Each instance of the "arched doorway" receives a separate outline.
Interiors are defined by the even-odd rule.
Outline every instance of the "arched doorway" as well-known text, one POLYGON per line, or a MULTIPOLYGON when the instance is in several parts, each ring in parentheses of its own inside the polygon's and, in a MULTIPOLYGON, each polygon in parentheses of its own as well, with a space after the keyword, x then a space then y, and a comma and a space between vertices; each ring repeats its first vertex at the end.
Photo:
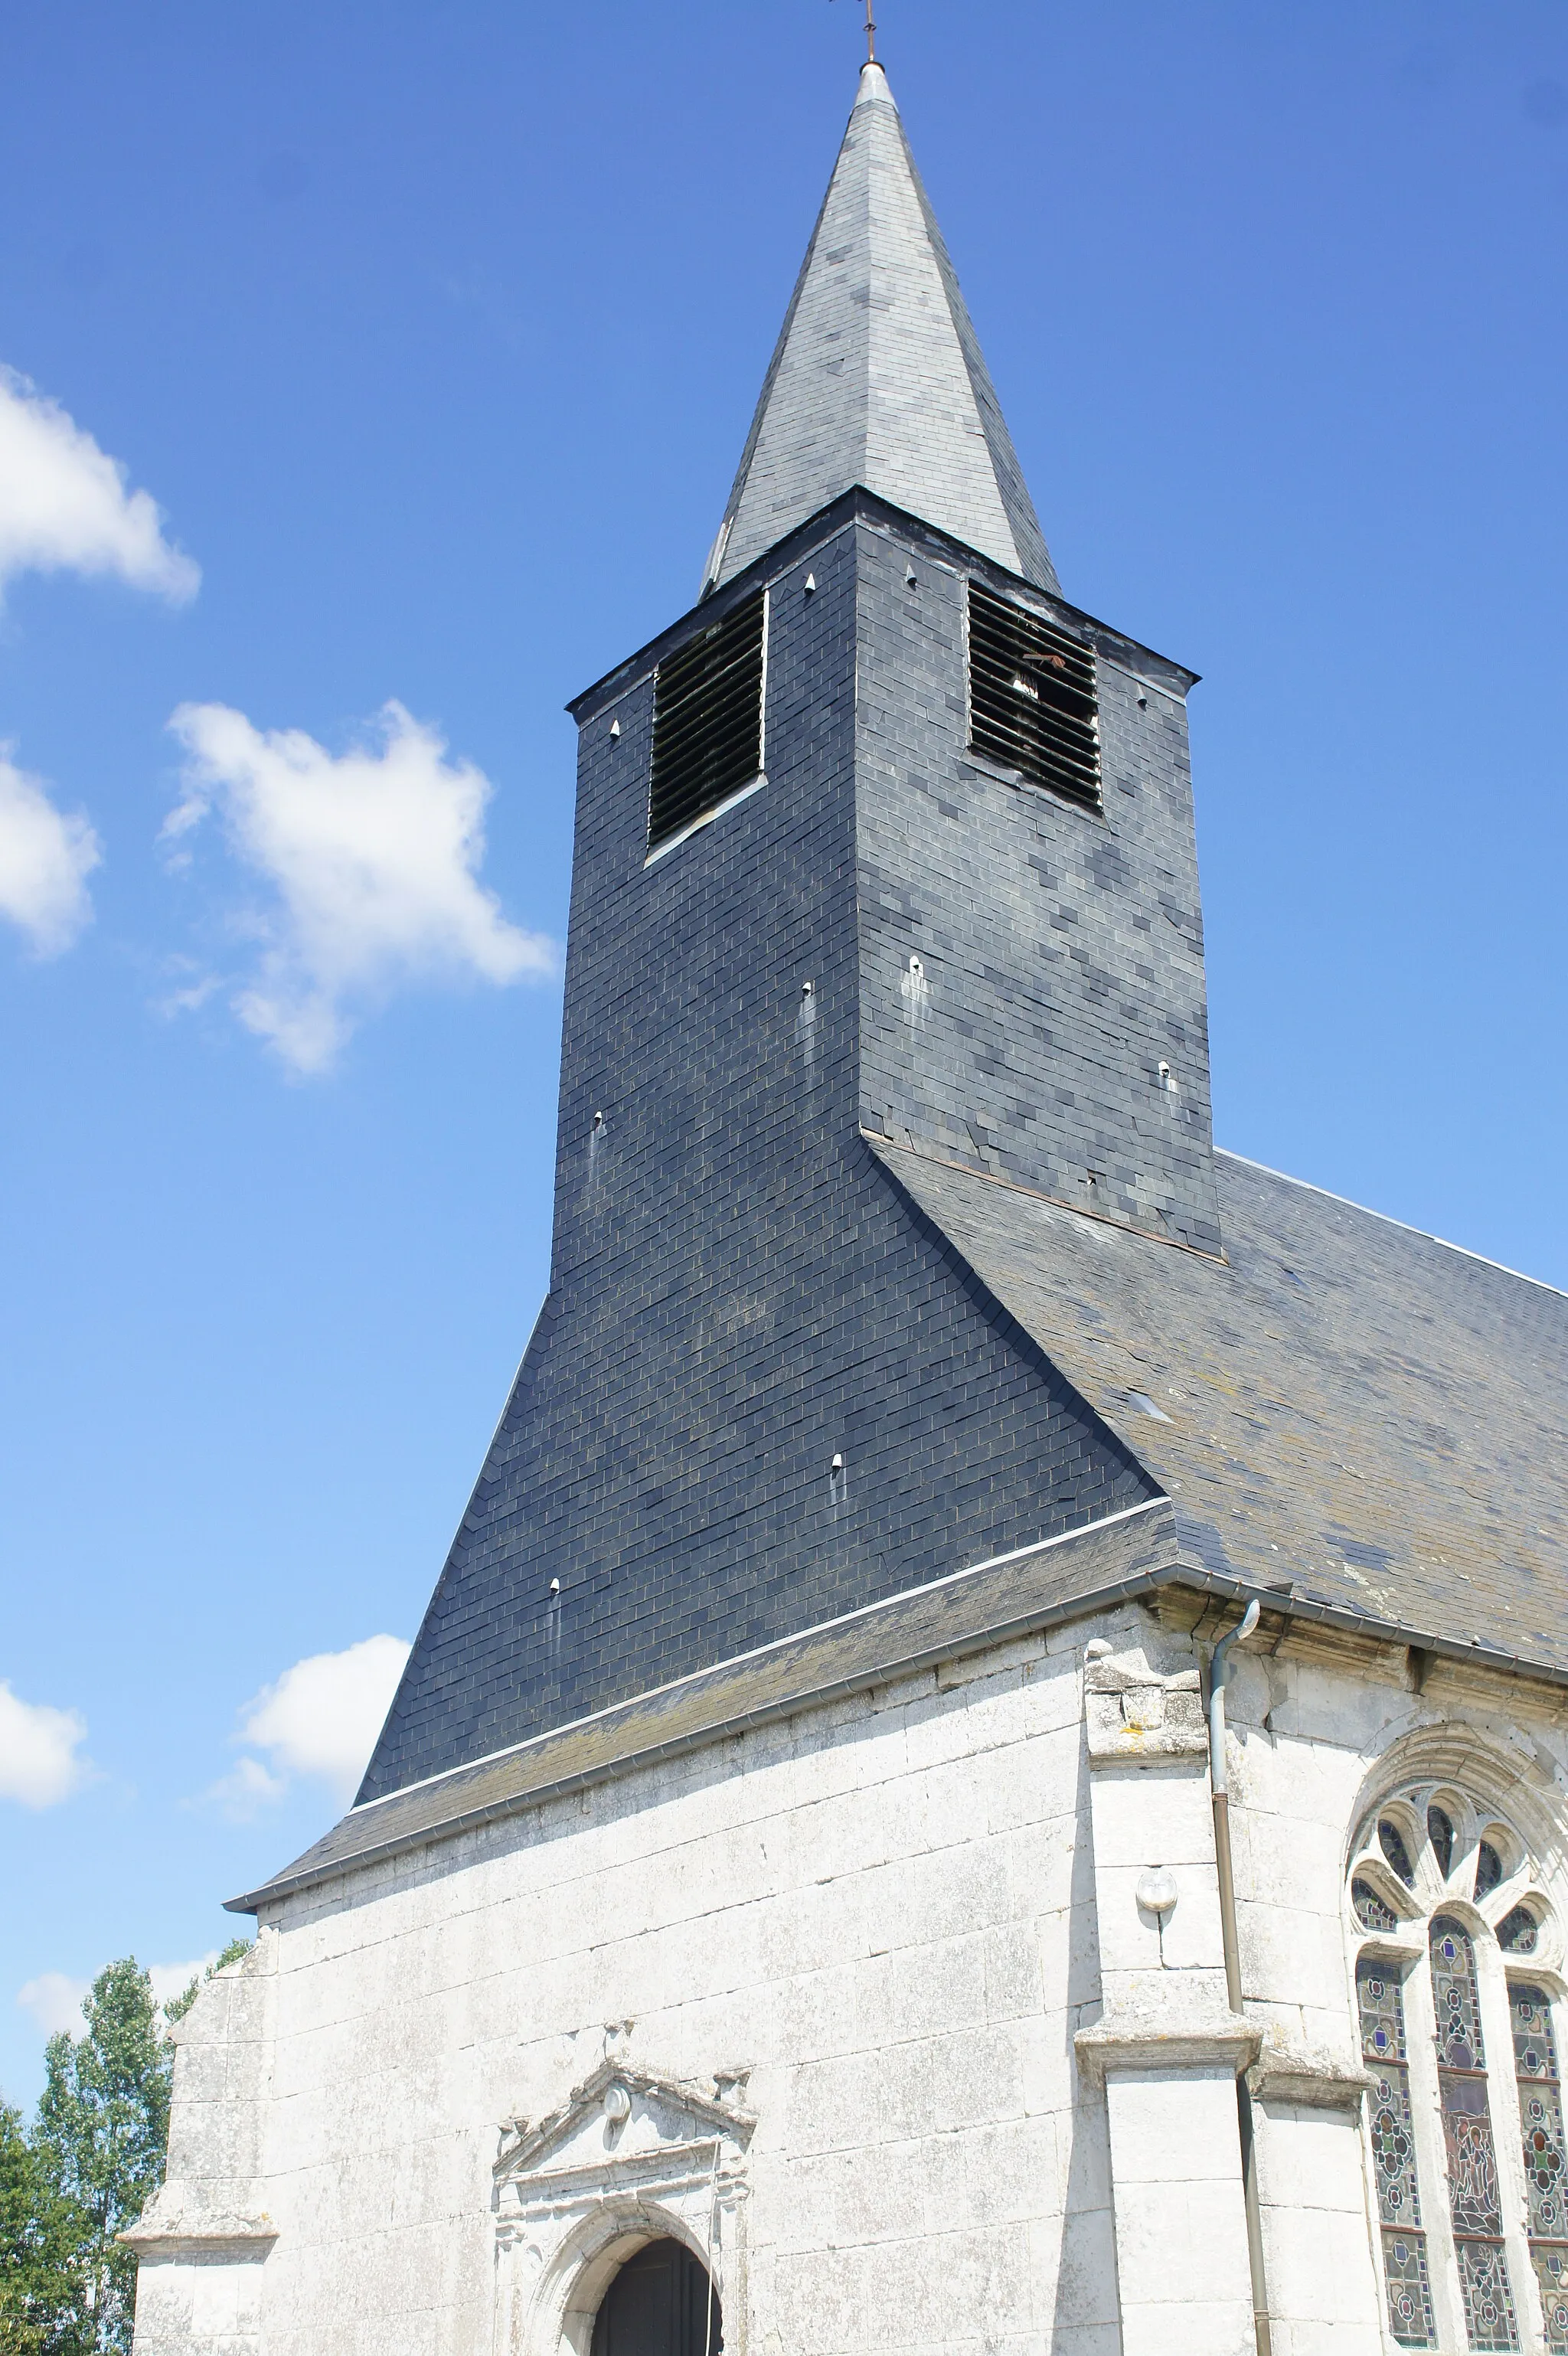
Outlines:
POLYGON ((669 2237, 647 2243, 619 2269, 607 2287, 594 2319, 591 2356, 719 2356, 723 2345, 720 2304, 705 2266, 685 2244, 669 2237))

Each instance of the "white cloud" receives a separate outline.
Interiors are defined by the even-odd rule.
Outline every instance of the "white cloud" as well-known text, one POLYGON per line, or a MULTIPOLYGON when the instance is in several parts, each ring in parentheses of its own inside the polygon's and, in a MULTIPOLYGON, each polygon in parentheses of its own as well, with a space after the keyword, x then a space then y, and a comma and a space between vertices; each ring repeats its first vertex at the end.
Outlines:
POLYGON ((182 705, 168 723, 187 751, 184 798, 165 823, 164 838, 176 842, 216 809, 236 858, 271 888, 272 898, 246 925, 260 945, 258 961, 230 1001, 239 1018, 300 1073, 328 1068, 361 1013, 409 981, 428 978, 479 980, 500 985, 556 971, 560 954, 553 940, 513 926, 476 877, 485 854, 484 813, 493 787, 474 765, 448 759, 445 741, 392 701, 376 722, 379 738, 335 756, 301 730, 259 732, 241 712, 219 704, 182 705))
POLYGON ((362 1776, 410 1652, 406 1642, 380 1633, 336 1653, 307 1656, 293 1665, 245 1706, 239 1740, 267 1754, 271 1766, 247 1755, 209 1795, 251 1809, 282 1795, 294 1775, 325 1779, 341 1803, 347 1805, 362 1776))
POLYGON ((0 593, 9 580, 26 570, 70 570, 88 574, 111 574, 179 603, 194 594, 200 578, 197 565, 164 539, 157 506, 145 490, 127 490, 124 467, 102 451, 59 405, 10 369, 0 368, 0 593))
POLYGON ((148 1969, 155 2003, 161 2007, 184 1995, 193 1979, 199 1979, 217 1960, 219 1950, 215 1949, 191 1961, 151 1965, 148 1969))
POLYGON ((211 1784, 202 1796, 218 1806, 233 1823, 251 1823, 261 1811, 283 1796, 288 1787, 286 1778, 272 1774, 261 1762, 251 1756, 240 1756, 230 1772, 211 1784))
POLYGON ((22 1701, 6 1682, 0 1680, 0 1797, 14 1799, 29 1808, 43 1809, 69 1798, 91 1772, 87 1762, 78 1754, 88 1730, 78 1712, 22 1701))
POLYGON ((93 913, 84 880, 102 858, 99 838, 84 815, 64 813, 51 801, 45 781, 16 767, 8 756, 12 747, 0 744, 0 915, 20 926, 39 956, 54 956, 70 946, 93 913))
MULTIPOLYGON (((47 2038, 63 2031, 79 2038, 86 2026, 81 2005, 91 1991, 91 1981, 57 1971, 47 1971, 27 1981, 17 1993, 16 2004, 31 2015, 40 2033, 47 2038)), ((147 1968, 155 2003, 161 2008, 186 1992, 193 1979, 199 1979, 218 1959, 217 1948, 194 1960, 154 1965, 147 1968)))
POLYGON ((80 1979, 51 1970, 28 1980, 17 1993, 16 2003, 31 2015, 41 2034, 47 2038, 62 2031, 80 2037, 85 2027, 81 2006, 92 1985, 86 1979, 80 1979))

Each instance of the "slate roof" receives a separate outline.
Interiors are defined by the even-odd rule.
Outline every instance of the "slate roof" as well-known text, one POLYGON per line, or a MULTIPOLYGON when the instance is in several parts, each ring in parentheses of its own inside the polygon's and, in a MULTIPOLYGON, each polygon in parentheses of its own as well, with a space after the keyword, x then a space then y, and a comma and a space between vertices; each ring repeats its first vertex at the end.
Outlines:
POLYGON ((287 1896, 333 1880, 349 1869, 387 1862, 438 1839, 457 1837, 634 1770, 676 1760, 724 1740, 915 1672, 987 1650, 1009 1637, 1037 1633, 1072 1616, 1088 1590, 1104 1604, 1143 1592, 1182 1571, 1170 1507, 1156 1498, 1083 1529, 955 1574, 696 1673, 466 1765, 356 1806, 321 1840, 258 1890, 226 1902, 230 1912, 255 1912, 287 1896))
POLYGON ((735 575, 813 513, 858 483, 1047 590, 1060 586, 948 253, 917 172, 882 68, 868 64, 825 201, 780 336, 703 584, 704 594, 735 575))
POLYGON ((1173 1499, 1185 1552, 1217 1573, 1419 1632, 1568 1671, 1568 1296, 1440 1241, 1230 1154, 1216 1152, 1224 1261, 1160 1242, 910 1151, 874 1141, 883 1164, 1173 1499))
POLYGON ((1221 1262, 928 1158, 869 1139, 891 1182, 948 1240, 1168 1493, 1060 1538, 936 1580, 352 1810, 320 1843, 230 1910, 247 1912, 634 1769, 690 1753, 724 1737, 1174 1581, 1230 1597, 1261 1590, 1281 1614, 1411 1641, 1568 1682, 1568 1295, 1229 1153, 1215 1154, 1227 1250, 1221 1262))

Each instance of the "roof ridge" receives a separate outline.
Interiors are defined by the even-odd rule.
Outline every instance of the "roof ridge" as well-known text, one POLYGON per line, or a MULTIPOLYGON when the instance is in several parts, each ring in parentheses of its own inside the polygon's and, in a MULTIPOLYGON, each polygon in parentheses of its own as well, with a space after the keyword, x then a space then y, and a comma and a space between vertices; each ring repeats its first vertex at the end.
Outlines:
POLYGON ((1568 1290, 1405 1221, 1264 1163, 1216 1144, 1215 1154, 1340 1205, 1471 1260, 1568 1301, 1568 1290))

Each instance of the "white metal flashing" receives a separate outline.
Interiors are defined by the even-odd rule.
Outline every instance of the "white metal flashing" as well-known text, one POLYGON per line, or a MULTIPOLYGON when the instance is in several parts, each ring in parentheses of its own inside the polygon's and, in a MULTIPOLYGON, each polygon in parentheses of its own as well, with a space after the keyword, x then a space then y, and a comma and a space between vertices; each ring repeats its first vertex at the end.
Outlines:
MULTIPOLYGON (((776 1639, 635 1697, 643 1703, 713 1674, 713 1668, 734 1670, 801 1642, 804 1637, 837 1632, 872 1616, 888 1613, 915 1595, 929 1595, 984 1573, 1100 1533, 1170 1504, 1167 1497, 1161 1494, 1080 1526, 963 1568, 806 1629, 776 1639)), ((364 1802, 357 1802, 348 1813, 357 1819, 419 1791, 559 1740, 564 1734, 588 1727, 626 1707, 622 1700, 555 1728, 364 1802)))

